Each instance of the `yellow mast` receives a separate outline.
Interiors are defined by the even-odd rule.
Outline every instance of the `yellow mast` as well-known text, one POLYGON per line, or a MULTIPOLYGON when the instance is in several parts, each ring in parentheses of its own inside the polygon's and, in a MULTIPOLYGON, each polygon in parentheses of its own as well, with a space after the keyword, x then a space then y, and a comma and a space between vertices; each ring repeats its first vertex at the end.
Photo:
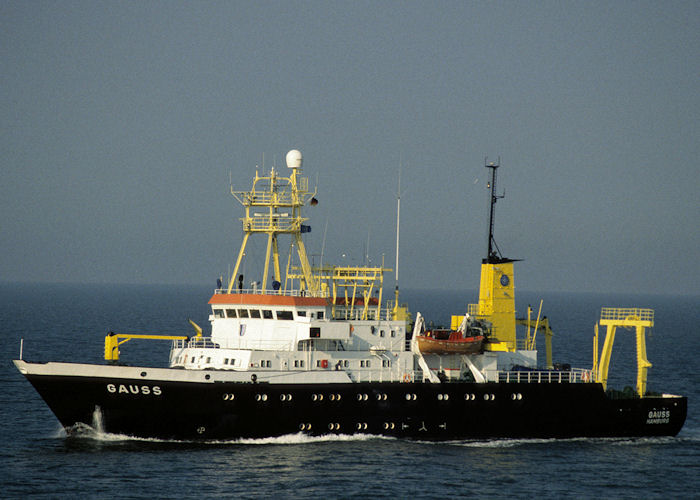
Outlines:
POLYGON ((308 178, 300 177, 302 162, 302 154, 297 150, 291 150, 286 157, 287 166, 292 170, 290 177, 280 176, 273 167, 268 176, 260 176, 257 170, 251 191, 231 191, 232 195, 242 204, 245 210, 245 216, 241 219, 243 226, 244 236, 229 284, 227 292, 231 293, 234 286, 249 237, 255 233, 267 235, 267 246, 264 266, 262 286, 264 291, 268 286, 269 268, 271 259, 273 264, 274 280, 282 282, 281 269, 279 261, 278 234, 291 234, 296 246, 302 270, 300 284, 310 296, 317 296, 319 291, 319 282, 313 276, 301 235, 309 229, 303 224, 307 219, 302 216, 302 207, 316 195, 308 190, 308 178), (257 212, 250 210, 262 210, 257 212))

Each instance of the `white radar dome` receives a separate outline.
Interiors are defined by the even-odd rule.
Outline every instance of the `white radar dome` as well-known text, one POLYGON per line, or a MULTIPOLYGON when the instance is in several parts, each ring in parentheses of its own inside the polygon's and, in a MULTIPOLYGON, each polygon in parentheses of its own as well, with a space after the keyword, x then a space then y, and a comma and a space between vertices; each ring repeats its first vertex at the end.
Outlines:
POLYGON ((302 155, 300 151, 293 149, 288 152, 286 156, 286 161, 287 167, 293 169, 297 168, 301 168, 302 164, 302 155))

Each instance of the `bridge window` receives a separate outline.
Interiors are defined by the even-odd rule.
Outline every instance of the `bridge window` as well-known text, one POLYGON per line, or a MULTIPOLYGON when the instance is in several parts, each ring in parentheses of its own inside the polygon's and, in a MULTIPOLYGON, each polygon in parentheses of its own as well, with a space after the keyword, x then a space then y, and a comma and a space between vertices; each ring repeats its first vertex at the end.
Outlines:
POLYGON ((322 311, 318 311, 316 314, 317 319, 323 319, 324 317, 324 312, 322 311))
POLYGON ((247 318, 249 317, 248 310, 246 309, 239 309, 238 312, 239 318, 247 318))
POLYGON ((229 318, 235 318, 237 317, 235 309, 226 309, 226 316, 229 318))
POLYGON ((260 311, 255 309, 252 309, 248 312, 250 312, 250 317, 253 318, 260 318, 260 311))
POLYGON ((262 313, 263 318, 266 319, 273 319, 273 314, 271 310, 263 310, 262 313))
POLYGON ((277 311, 277 319, 280 320, 293 320, 293 315, 292 311, 277 311))
POLYGON ((297 310, 297 315, 302 317, 306 317, 306 311, 302 310, 298 311, 297 310))
POLYGON ((224 310, 222 309, 214 309, 214 316, 218 318, 224 318, 224 310))

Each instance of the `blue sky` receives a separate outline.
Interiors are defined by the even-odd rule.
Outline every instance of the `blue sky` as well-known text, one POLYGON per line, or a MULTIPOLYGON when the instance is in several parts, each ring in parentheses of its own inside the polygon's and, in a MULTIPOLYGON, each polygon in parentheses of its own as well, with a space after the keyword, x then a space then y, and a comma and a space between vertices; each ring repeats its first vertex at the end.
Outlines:
MULTIPOLYGON (((0 3, 0 163, 0 281, 123 283, 212 283, 232 266, 241 238, 241 207, 229 193, 229 177, 236 189, 248 189, 257 165, 284 167, 285 152, 296 147, 304 154, 304 173, 318 188, 319 206, 307 209, 313 230, 307 243, 308 253, 320 253, 325 231, 325 261, 361 264, 365 254, 393 268, 397 174, 402 165, 401 287, 464 289, 477 287, 480 260, 486 254, 487 204, 485 157, 500 159, 499 184, 507 196, 497 204, 496 239, 505 256, 521 259, 515 281, 518 289, 645 293, 700 294, 700 127, 700 6, 699 2, 268 2, 4 2, 0 3)), ((264 241, 250 248, 263 253, 264 241)), ((252 260, 246 273, 257 273, 252 260)))

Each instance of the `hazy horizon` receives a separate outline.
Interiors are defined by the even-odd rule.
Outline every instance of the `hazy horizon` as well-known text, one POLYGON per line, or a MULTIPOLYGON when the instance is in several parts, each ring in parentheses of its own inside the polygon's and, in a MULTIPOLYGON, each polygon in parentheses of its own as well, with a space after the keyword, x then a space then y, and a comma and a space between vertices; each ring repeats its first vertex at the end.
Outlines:
MULTIPOLYGON (((484 162, 500 160, 498 191, 507 195, 496 206, 495 238, 505 257, 517 259, 516 289, 700 296, 700 2, 653 2, 356 2, 284 1, 238 2, 24 2, 12 0, 0 3, 0 125, 0 282, 153 283, 213 283, 232 269, 242 237, 242 208, 228 189, 249 190, 257 166, 285 171, 285 152, 298 148, 304 156, 303 173, 318 190, 319 205, 304 209, 313 229, 306 241, 308 254, 337 265, 369 263, 394 268, 396 197, 401 169, 400 289, 455 289, 476 287, 487 243, 488 203, 484 162)), ((249 258, 264 255, 266 241, 250 242, 245 277, 262 279, 261 266, 249 258)), ((393 273, 386 273, 385 291, 394 287, 393 273)), ((286 242, 279 247, 286 263, 286 242)))

